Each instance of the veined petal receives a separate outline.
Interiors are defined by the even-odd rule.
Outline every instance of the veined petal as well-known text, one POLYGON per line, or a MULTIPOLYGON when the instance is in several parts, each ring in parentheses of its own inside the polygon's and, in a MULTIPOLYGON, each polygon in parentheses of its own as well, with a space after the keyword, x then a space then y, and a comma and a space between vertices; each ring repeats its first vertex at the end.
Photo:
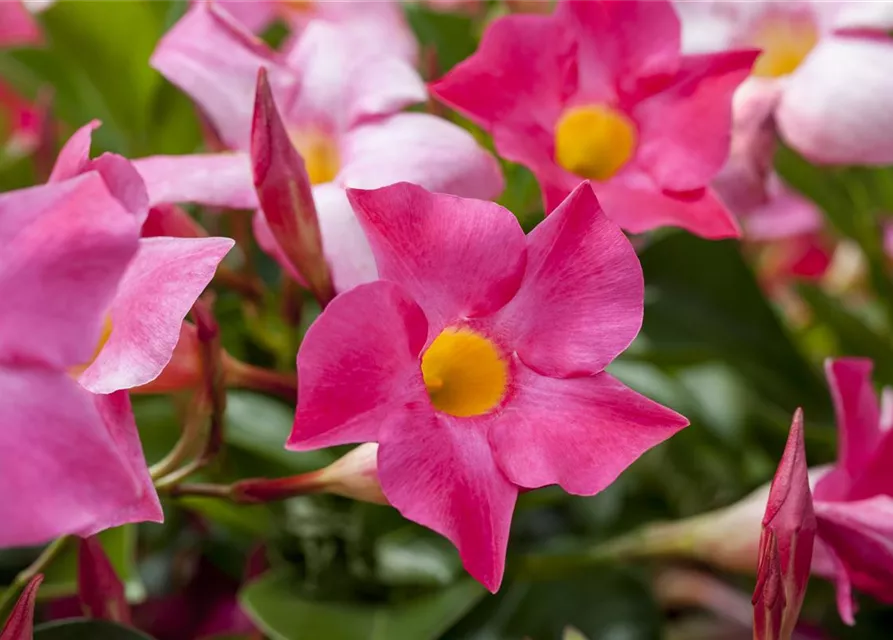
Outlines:
POLYGON ((611 484, 626 468, 646 451, 670 437, 689 423, 683 416, 636 393, 608 374, 561 379, 542 376, 520 363, 516 363, 512 395, 500 415, 494 418, 490 430, 490 438, 498 464, 512 482, 523 487, 536 488, 557 483, 568 492, 579 495, 593 495, 611 484))
POLYGON ((211 206, 241 209, 254 209, 258 207, 257 195, 253 183, 250 159, 247 153, 228 153, 169 156, 153 156, 133 161, 135 167, 145 182, 151 205, 173 203, 195 203, 211 206))
POLYGON ((643 312, 644 286, 641 267, 632 246, 618 226, 605 215, 588 183, 581 183, 570 196, 527 236, 527 270, 517 294, 492 322, 506 344, 510 344, 526 365, 545 375, 559 377, 598 373, 630 344, 640 330, 643 312))
POLYGON ((223 140, 234 149, 248 149, 254 98, 254 90, 258 69, 263 66, 268 69, 273 90, 283 104, 289 104, 298 82, 290 71, 279 64, 263 43, 243 28, 228 13, 216 9, 208 1, 193 4, 185 16, 161 39, 150 61, 151 65, 196 101, 209 117, 223 140))
POLYGON ((107 528, 137 521, 161 521, 162 513, 140 450, 138 437, 127 399, 91 395, 65 373, 39 368, 0 368, 0 420, 5 426, 0 432, 0 506, 4 525, 0 530, 0 547, 40 544, 63 534, 89 535, 107 528), (90 482, 76 480, 89 476, 90 482), (114 406, 103 406, 110 401, 114 406))
POLYGON ((888 106, 893 100, 893 75, 887 72, 893 65, 893 39, 883 36, 872 38, 853 36, 837 36, 823 39, 790 78, 776 114, 781 136, 792 146, 811 161, 832 164, 890 164, 893 160, 893 130, 888 125, 888 106))
POLYGON ((106 343, 91 365, 80 375, 79 382, 94 393, 107 393, 146 384, 158 376, 170 359, 179 338, 182 321, 195 301, 211 280, 220 261, 235 243, 229 238, 158 238, 142 238, 136 256, 125 273, 109 310, 111 333, 106 343))
POLYGON ((382 425, 378 455, 378 471, 383 491, 389 502, 407 518, 432 529, 449 539, 458 549, 466 570, 492 592, 497 592, 502 580, 511 519, 519 489, 505 477, 494 461, 484 423, 435 414, 427 404, 409 408, 382 425))
POLYGON ((336 445, 377 441, 382 426, 399 419, 409 403, 419 403, 425 407, 429 403, 419 364, 419 355, 427 336, 427 323, 421 309, 399 286, 390 282, 376 282, 359 286, 334 298, 307 332, 298 354, 298 404, 294 427, 286 445, 290 450, 306 450, 336 445))
POLYGON ((139 229, 135 219, 109 191, 105 181, 98 172, 90 172, 67 181, 4 194, 0 198, 0 238, 5 242, 0 258, 0 298, 5 302, 0 318, 0 358, 7 362, 13 359, 44 362, 56 367, 71 367, 87 362, 92 356, 101 333, 104 313, 113 298, 119 281, 137 249, 139 229))
POLYGON ((369 189, 387 186, 399 182, 411 182, 432 191, 470 198, 491 199, 498 197, 505 186, 498 161, 477 143, 470 133, 450 122, 427 114, 407 113, 363 125, 352 130, 345 138, 345 164, 338 180, 347 187, 369 189))
POLYGON ((433 338, 449 323, 494 312, 507 303, 515 294, 520 286, 526 260, 525 237, 516 219, 509 211, 493 203, 428 192, 418 185, 399 183, 388 187, 367 191, 354 189, 348 190, 348 197, 369 239, 381 279, 398 283, 423 309, 429 323, 429 338, 433 338))

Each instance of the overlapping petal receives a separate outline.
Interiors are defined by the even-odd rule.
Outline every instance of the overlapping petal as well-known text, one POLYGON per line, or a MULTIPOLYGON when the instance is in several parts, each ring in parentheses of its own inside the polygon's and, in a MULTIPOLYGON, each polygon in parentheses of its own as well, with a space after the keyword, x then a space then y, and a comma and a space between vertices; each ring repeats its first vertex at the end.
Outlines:
POLYGON ((211 280, 220 261, 235 243, 229 238, 157 238, 141 239, 138 252, 120 281, 116 296, 108 311, 111 324, 111 333, 106 343, 91 365, 81 374, 79 381, 88 389, 96 393, 108 393, 146 384, 159 375, 170 359, 179 338, 182 321, 195 301, 211 280))
POLYGON ((507 303, 516 293, 523 277, 526 260, 525 236, 514 216, 501 206, 489 202, 463 199, 448 195, 431 193, 416 185, 400 183, 372 191, 348 190, 348 196, 372 247, 380 278, 400 284, 423 309, 429 322, 429 338, 433 338, 449 323, 494 312, 507 303), (500 254, 497 259, 493 254, 493 247, 499 247, 500 254))
POLYGON ((357 287, 339 296, 331 302, 308 331, 298 354, 298 395, 301 400, 286 448, 294 450, 305 450, 341 444, 378 441, 379 432, 386 424, 399 420, 408 403, 429 404, 417 359, 426 340, 428 326, 421 309, 398 285, 388 282, 376 282, 357 287))
POLYGON ((497 591, 502 581, 510 524, 518 490, 502 473, 495 463, 483 423, 472 423, 433 412, 427 404, 411 406, 383 424, 379 434, 378 469, 383 490, 389 501, 406 517, 432 529, 449 539, 458 549, 466 570, 492 592, 497 591))
POLYGON ((592 495, 601 491, 644 452, 668 438, 689 423, 685 418, 673 411, 646 398, 628 388, 607 373, 566 379, 559 379, 543 376, 518 362, 514 369, 512 397, 504 412, 493 419, 489 435, 499 466, 515 484, 531 489, 557 483, 571 494, 592 495))
POLYGON ((258 205, 257 196, 253 184, 249 154, 240 152, 170 156, 153 156, 133 161, 135 167, 146 184, 150 205, 193 202, 209 206, 226 207, 240 209, 255 209, 258 205))

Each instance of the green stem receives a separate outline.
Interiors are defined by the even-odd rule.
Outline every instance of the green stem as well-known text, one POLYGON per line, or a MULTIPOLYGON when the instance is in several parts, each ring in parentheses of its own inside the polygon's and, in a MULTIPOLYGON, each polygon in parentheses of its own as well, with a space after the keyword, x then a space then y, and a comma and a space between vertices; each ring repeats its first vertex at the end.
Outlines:
POLYGON ((0 596, 0 620, 5 620, 14 606, 21 592, 34 576, 44 571, 58 556, 64 548, 71 536, 62 536, 46 546, 38 557, 26 568, 17 575, 10 586, 0 596))

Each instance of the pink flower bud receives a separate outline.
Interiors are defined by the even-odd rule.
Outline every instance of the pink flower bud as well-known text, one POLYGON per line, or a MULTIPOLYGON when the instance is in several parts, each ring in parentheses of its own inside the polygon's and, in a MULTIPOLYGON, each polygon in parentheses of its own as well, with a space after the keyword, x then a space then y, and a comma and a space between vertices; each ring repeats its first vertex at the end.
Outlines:
POLYGON ((33 636, 33 622, 34 608, 38 589, 43 580, 43 574, 38 574, 29 581, 19 598, 0 634, 0 640, 31 640, 33 636))
POLYGON ((95 537, 80 539, 78 554, 78 595, 83 607, 90 617, 124 623, 130 623, 130 610, 126 598, 123 584, 117 575, 99 540, 95 537))

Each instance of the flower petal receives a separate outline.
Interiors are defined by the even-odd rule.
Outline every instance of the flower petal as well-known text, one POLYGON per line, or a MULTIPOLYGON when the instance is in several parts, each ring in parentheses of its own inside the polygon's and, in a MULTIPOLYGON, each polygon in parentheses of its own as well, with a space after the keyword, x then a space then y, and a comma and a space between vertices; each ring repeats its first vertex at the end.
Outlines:
POLYGON ((389 502, 407 518, 432 529, 449 539, 458 549, 466 570, 492 592, 497 592, 502 580, 511 519, 519 489, 505 477, 495 463, 484 425, 435 413, 427 406, 420 406, 408 408, 382 426, 378 456, 378 471, 383 491, 389 502))
POLYGON ((92 140, 92 132, 101 125, 100 121, 94 119, 81 127, 68 139, 60 151, 50 174, 48 182, 58 182, 72 178, 86 171, 90 162, 90 152, 92 140))
POLYGON ((179 338, 182 321, 195 301, 211 280, 220 261, 235 243, 229 238, 158 238, 142 239, 136 256, 122 279, 109 311, 112 330, 108 340, 94 361, 78 378, 82 385, 95 393, 107 393, 146 384, 158 376, 170 359, 179 338))
POLYGON ((111 194, 99 173, 91 172, 67 181, 0 195, 0 235, 4 248, 0 256, 0 298, 5 304, 0 317, 0 353, 5 361, 18 358, 27 361, 39 360, 57 367, 77 366, 91 359, 101 332, 103 314, 112 300, 118 283, 137 248, 139 230, 136 221, 111 194))
POLYGON ((662 188, 677 191, 687 191, 703 187, 719 172, 729 155, 732 123, 732 95, 748 75, 758 51, 734 51, 729 52, 684 57, 681 66, 672 83, 635 106, 633 113, 640 126, 640 142, 636 154, 637 160, 655 179, 662 188))
POLYGON ((509 211, 494 203, 429 192, 419 186, 407 183, 398 184, 369 191, 349 189, 348 196, 372 247, 380 277, 399 284, 422 307, 429 322, 430 337, 437 335, 447 324, 466 318, 492 313, 507 303, 516 293, 523 277, 526 258, 525 237, 516 219, 509 211))
POLYGON ((89 535, 107 528, 137 521, 161 521, 162 513, 143 459, 137 460, 139 441, 127 399, 90 395, 65 373, 38 368, 0 368, 0 421, 4 426, 0 433, 0 518, 5 523, 0 529, 0 547, 40 544, 63 534, 89 535), (114 406, 102 406, 110 401, 114 406))
POLYGON ((389 282, 375 282, 357 287, 334 298, 307 332, 298 354, 298 404, 294 427, 286 445, 290 450, 307 450, 342 444, 377 441, 380 429, 411 402, 428 403, 418 359, 427 334, 427 324, 421 309, 399 286, 389 282))
POLYGON ((893 65, 893 40, 887 37, 869 38, 850 36, 824 38, 790 78, 776 115, 780 133, 787 142, 811 161, 833 164, 893 164, 893 130, 888 125, 888 106, 893 100, 893 75, 887 72, 893 65))
POLYGON ((563 379, 542 376, 518 362, 513 381, 513 393, 501 414, 493 420, 489 436, 499 465, 514 484, 531 489, 557 483, 568 492, 579 495, 593 495, 608 486, 633 462, 647 450, 665 440, 689 423, 683 416, 636 393, 605 372, 592 376, 563 379))
POLYGON ((219 153, 175 156, 153 156, 133 161, 134 165, 146 184, 151 205, 175 203, 195 203, 212 206, 240 209, 253 209, 259 207, 253 183, 250 160, 247 153, 219 153))
POLYGON ((0 3, 0 47, 13 47, 40 44, 43 40, 38 24, 21 0, 12 0, 0 3))
POLYGON ((589 183, 582 183, 565 201, 530 233, 527 239, 527 269, 517 294, 493 321, 496 330, 528 366, 543 374, 557 377, 598 373, 631 343, 642 325, 644 286, 641 267, 632 246, 619 228, 604 215, 589 183))
POLYGON ((368 189, 383 187, 399 182, 411 182, 432 191, 456 195, 468 198, 494 199, 503 191, 504 183, 499 164, 493 156, 479 145, 470 133, 454 124, 427 114, 409 113, 357 127, 345 139, 345 165, 339 179, 346 187, 368 189))
POLYGON ((210 118, 221 138, 234 148, 247 150, 248 146, 254 98, 254 89, 258 68, 268 67, 271 85, 281 104, 289 104, 298 82, 287 68, 282 67, 263 43, 243 28, 226 12, 215 9, 211 2, 194 2, 185 16, 161 39, 150 61, 151 65, 196 101, 210 118))

